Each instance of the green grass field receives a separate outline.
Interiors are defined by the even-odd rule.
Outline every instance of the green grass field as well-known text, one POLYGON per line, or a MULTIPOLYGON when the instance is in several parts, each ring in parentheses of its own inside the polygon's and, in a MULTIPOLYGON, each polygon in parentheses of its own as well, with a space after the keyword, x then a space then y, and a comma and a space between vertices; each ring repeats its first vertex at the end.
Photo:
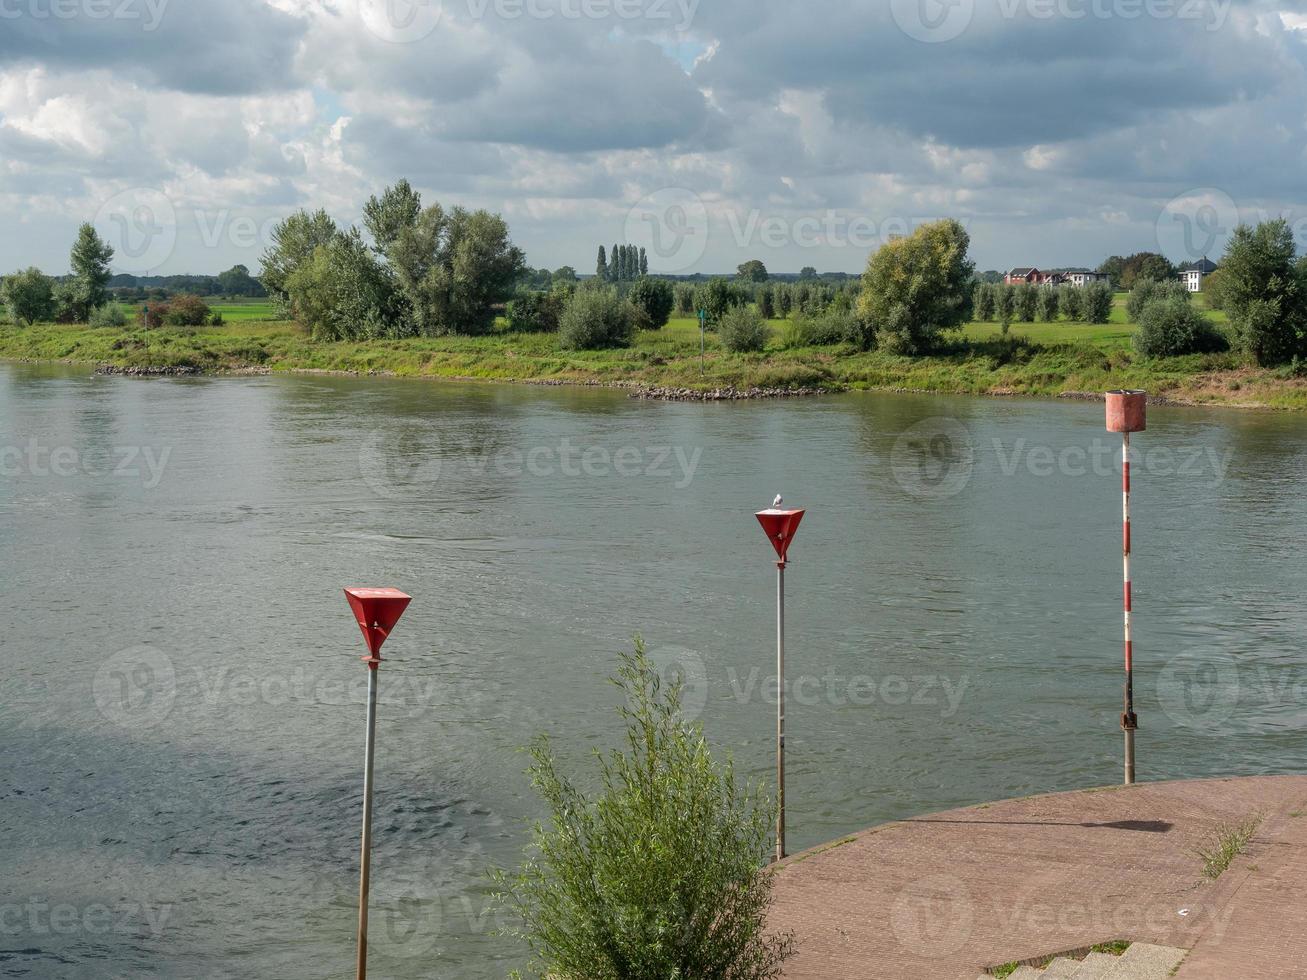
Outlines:
POLYGON ((862 352, 846 346, 783 349, 780 344, 781 321, 773 321, 773 342, 762 354, 733 354, 722 349, 712 331, 707 333, 704 366, 700 368, 698 321, 674 318, 663 330, 642 332, 629 349, 574 352, 560 351, 555 335, 499 332, 479 337, 454 336, 356 342, 314 342, 295 324, 268 319, 276 315, 271 303, 216 303, 227 322, 221 327, 142 329, 134 324, 122 329, 96 329, 81 325, 0 326, 0 358, 111 364, 126 367, 193 367, 206 371, 331 371, 411 377, 668 386, 702 390, 725 387, 795 387, 1044 396, 1075 392, 1095 393, 1116 387, 1139 387, 1183 403, 1307 409, 1307 383, 1285 370, 1250 369, 1233 353, 1150 360, 1135 355, 1123 303, 1118 302, 1110 324, 1013 324, 1005 339, 995 323, 971 323, 940 353, 910 358, 877 350, 862 352))

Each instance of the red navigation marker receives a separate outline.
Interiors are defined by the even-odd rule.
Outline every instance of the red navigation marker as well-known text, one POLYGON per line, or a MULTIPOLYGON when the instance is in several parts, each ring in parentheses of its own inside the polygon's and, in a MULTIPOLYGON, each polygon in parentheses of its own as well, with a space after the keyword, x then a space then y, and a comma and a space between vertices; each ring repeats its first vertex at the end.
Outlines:
POLYGON ((346 588, 345 593, 370 651, 370 657, 362 658, 374 668, 380 661, 380 650, 411 601, 411 597, 397 589, 389 588, 346 588))
POLYGON ((757 513, 756 516, 782 563, 788 562, 787 553, 790 545, 804 515, 805 510, 785 510, 772 508, 757 513))
POLYGON ((1106 414, 1107 428, 1108 432, 1123 433, 1141 432, 1146 430, 1147 393, 1139 390, 1117 390, 1106 393, 1106 414))

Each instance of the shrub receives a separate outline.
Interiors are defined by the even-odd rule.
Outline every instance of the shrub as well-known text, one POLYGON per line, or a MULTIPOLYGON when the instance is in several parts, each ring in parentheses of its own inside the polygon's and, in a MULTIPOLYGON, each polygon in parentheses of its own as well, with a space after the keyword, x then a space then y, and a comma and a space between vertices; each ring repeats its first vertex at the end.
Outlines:
POLYGON ((163 323, 170 326, 201 326, 206 324, 211 314, 210 308, 198 296, 183 294, 173 298, 162 318, 163 323))
POLYGON ((536 825, 524 865, 514 874, 495 872, 499 899, 521 924, 510 929, 530 946, 545 976, 597 980, 636 978, 724 978, 754 980, 776 977, 794 949, 793 936, 764 931, 775 876, 765 869, 775 811, 758 786, 738 785, 730 759, 720 764, 712 758, 700 727, 683 720, 680 682, 665 685, 637 639, 634 655, 624 655, 615 682, 624 695, 625 749, 599 756, 600 790, 589 796, 561 771, 548 740, 542 736, 532 747, 531 781, 550 811, 550 820, 536 825))
POLYGON ((1213 324, 1185 299, 1172 295, 1155 298, 1142 309, 1133 342, 1137 351, 1147 357, 1169 357, 1195 353, 1206 353, 1225 349, 1229 345, 1213 324))
POLYGON ((753 308, 746 306, 733 306, 717 322, 716 329, 722 344, 728 350, 735 353, 755 352, 763 350, 770 335, 766 322, 753 308))
POLYGON ((631 304, 644 313, 649 325, 646 329, 660 329, 667 324, 675 305, 675 295, 672 285, 666 280, 643 275, 632 284, 626 298, 631 304))
POLYGON ((1292 363, 1293 358, 1307 356, 1307 260, 1298 260, 1293 230, 1283 218, 1251 227, 1242 225, 1235 229, 1222 262, 1221 298, 1242 351, 1262 366, 1292 363))
POLYGON ((1009 323, 1014 319, 1016 308, 1015 288, 1006 284, 997 284, 993 287, 995 304, 995 319, 1000 322, 1009 323))
POLYGON ((126 315, 117 303, 111 301, 91 310, 89 318, 89 326, 98 328, 111 327, 124 327, 128 321, 126 315))
POLYGON ((785 323, 781 329, 781 345, 788 349, 849 343, 865 350, 873 346, 875 341, 874 327, 865 323, 855 312, 832 309, 821 315, 801 315, 785 323))
POLYGON ((687 283, 681 283, 674 286, 675 310, 677 315, 681 317, 694 317, 697 313, 695 306, 695 288, 687 283))
POLYGON ((569 300, 560 320, 559 332, 561 348, 569 350, 597 349, 629 346, 633 337, 635 324, 631 305, 622 300, 611 289, 582 289, 569 300))
POLYGON ((144 306, 138 314, 138 321, 148 328, 157 329, 163 326, 166 318, 170 311, 170 304, 165 301, 157 301, 144 306))
POLYGON ((788 284, 778 283, 773 286, 776 311, 779 318, 784 318, 788 317, 793 308, 793 291, 788 284))
POLYGON ((765 319, 771 319, 775 318, 775 310, 771 286, 763 285, 756 290, 755 299, 759 314, 765 319))
POLYGON ((975 288, 973 298, 973 318, 979 322, 990 322, 994 320, 996 309, 994 287, 988 283, 980 283, 975 288))
POLYGON ((1038 319, 1042 322, 1055 322, 1059 317, 1060 298, 1056 288, 1050 286, 1040 288, 1038 300, 1038 319))
POLYGON ((564 301, 560 294, 531 291, 522 291, 507 305, 507 321, 510 330, 517 332, 553 332, 558 330, 563 309, 564 301))
POLYGON ((53 318, 56 312, 55 293, 55 283, 53 279, 43 274, 35 266, 6 277, 0 285, 0 295, 13 322, 19 326, 28 325, 53 318))
POLYGON ((1178 298, 1188 303, 1190 294, 1184 284, 1178 280, 1159 281, 1154 279, 1139 279, 1128 296, 1126 307, 1128 316, 1131 322, 1138 323, 1143 310, 1153 299, 1178 298))
POLYGON ((1113 293, 1111 287, 1104 283, 1093 283, 1082 288, 1083 295, 1082 302, 1082 316, 1085 322, 1091 324, 1107 324, 1110 320, 1113 303, 1113 293))

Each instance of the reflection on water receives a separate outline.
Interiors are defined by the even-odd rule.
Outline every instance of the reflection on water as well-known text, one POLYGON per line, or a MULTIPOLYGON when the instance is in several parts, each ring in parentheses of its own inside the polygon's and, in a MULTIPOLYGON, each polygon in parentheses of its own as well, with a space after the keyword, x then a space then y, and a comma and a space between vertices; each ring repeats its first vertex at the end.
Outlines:
MULTIPOLYGON (((0 972, 38 976, 349 976, 352 958, 364 675, 360 643, 339 589, 348 584, 397 584, 416 598, 387 649, 379 723, 374 968, 391 977, 502 977, 520 954, 497 939, 484 868, 515 861, 535 806, 518 749, 540 730, 578 767, 617 730, 607 676, 615 651, 640 632, 665 668, 683 672, 708 733, 752 776, 770 776, 773 746, 773 565, 752 515, 778 492, 808 510, 789 578, 789 833, 797 849, 876 822, 977 801, 1112 782, 1119 778, 1120 644, 1119 479, 1100 404, 859 395, 780 403, 689 405, 634 402, 615 392, 312 378, 145 380, 88 377, 83 370, 0 365, 0 600, 5 672, 0 679, 3 923, 0 972)), ((1149 432, 1136 440, 1135 585, 1140 778, 1299 770, 1304 747, 1307 421, 1290 415, 1152 409, 1149 432)))

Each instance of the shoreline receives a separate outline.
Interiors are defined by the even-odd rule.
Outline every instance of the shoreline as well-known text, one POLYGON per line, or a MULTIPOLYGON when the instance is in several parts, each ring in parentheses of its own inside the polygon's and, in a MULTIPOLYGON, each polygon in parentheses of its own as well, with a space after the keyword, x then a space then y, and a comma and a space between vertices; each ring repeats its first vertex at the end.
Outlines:
MULTIPOLYGON (((198 378, 291 376, 410 380, 472 384, 500 384, 544 387, 599 388, 626 392, 630 399, 673 402, 719 402, 781 400, 853 393, 900 394, 959 397, 1024 398, 1047 401, 1059 400, 1104 401, 1104 392, 1068 390, 1050 394, 999 388, 981 391, 965 391, 942 388, 918 388, 890 385, 853 385, 834 382, 824 386, 781 387, 720 384, 700 389, 684 386, 592 377, 574 378, 524 378, 433 374, 412 375, 384 369, 367 370, 247 365, 211 368, 189 365, 127 365, 87 358, 37 358, 0 355, 0 363, 87 366, 97 376, 144 378, 198 378)), ((1296 406, 1278 406, 1256 401, 1206 400, 1149 392, 1148 404, 1161 407, 1216 408, 1241 411, 1294 412, 1307 410, 1296 406)))

